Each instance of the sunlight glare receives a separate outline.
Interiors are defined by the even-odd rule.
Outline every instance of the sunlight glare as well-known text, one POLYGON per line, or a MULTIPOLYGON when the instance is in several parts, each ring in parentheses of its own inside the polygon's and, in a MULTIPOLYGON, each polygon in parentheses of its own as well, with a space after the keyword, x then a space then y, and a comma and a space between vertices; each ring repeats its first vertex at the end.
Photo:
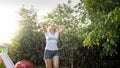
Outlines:
POLYGON ((0 7, 0 43, 7 43, 5 42, 9 43, 12 37, 17 29, 16 18, 17 20, 16 16, 16 12, 15 9, 12 8, 7 6, 6 8, 6 6, 2 7, 4 6, 0 7))

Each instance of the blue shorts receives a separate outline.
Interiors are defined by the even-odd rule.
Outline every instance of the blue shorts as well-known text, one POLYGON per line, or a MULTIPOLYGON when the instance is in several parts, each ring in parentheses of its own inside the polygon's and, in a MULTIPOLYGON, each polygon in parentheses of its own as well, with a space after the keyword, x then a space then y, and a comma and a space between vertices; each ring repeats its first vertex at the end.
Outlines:
POLYGON ((45 50, 44 55, 44 59, 50 59, 54 57, 55 56, 59 56, 60 54, 58 50, 52 50, 54 51, 50 50, 45 50))

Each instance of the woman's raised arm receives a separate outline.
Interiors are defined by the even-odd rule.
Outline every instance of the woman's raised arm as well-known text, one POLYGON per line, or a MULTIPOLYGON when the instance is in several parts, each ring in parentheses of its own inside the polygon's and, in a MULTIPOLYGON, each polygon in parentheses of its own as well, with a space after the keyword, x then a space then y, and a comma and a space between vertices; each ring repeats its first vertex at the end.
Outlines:
POLYGON ((65 28, 65 26, 59 25, 58 24, 59 33, 62 34, 65 28))
POLYGON ((42 27, 44 32, 48 31, 47 30, 47 28, 48 24, 46 23, 42 23, 42 27))

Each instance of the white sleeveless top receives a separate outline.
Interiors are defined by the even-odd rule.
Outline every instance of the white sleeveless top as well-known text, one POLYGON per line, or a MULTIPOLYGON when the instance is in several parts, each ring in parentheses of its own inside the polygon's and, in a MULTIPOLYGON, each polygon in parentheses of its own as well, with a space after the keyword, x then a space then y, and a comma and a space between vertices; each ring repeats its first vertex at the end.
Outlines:
POLYGON ((57 43, 58 38, 59 36, 59 32, 54 32, 56 33, 52 34, 51 33, 47 31, 45 34, 46 41, 46 45, 45 50, 58 50, 57 43))

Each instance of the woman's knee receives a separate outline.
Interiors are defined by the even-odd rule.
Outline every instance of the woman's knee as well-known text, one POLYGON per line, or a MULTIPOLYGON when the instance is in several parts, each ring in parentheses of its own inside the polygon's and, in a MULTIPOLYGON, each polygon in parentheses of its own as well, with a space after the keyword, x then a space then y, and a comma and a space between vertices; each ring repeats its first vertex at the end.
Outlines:
POLYGON ((56 64, 55 63, 54 68, 59 68, 59 66, 60 65, 56 64))

